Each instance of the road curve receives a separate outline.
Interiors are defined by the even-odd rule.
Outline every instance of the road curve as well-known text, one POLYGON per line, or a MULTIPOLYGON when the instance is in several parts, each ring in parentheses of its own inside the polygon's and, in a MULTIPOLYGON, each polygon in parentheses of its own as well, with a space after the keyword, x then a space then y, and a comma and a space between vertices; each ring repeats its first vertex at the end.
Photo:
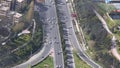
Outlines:
POLYGON ((71 37, 71 41, 73 44, 76 50, 79 57, 89 65, 93 68, 101 68, 101 66, 100 66, 88 57, 85 53, 81 46, 82 44, 79 43, 76 36, 74 29, 72 29, 74 28, 71 20, 72 20, 69 12, 68 14, 70 18, 70 21, 68 25, 71 26, 73 28, 70 30, 71 34, 72 33, 71 37), (69 24, 70 24, 71 25, 69 25, 69 24))
POLYGON ((70 12, 68 9, 67 5, 65 0, 55 0, 60 2, 59 3, 63 4, 62 5, 58 5, 57 8, 62 8, 58 10, 64 11, 62 13, 60 12, 62 15, 61 16, 63 20, 62 21, 66 23, 64 24, 68 27, 65 28, 68 28, 69 30, 69 33, 71 33, 71 36, 68 38, 72 41, 71 42, 75 48, 79 57, 88 64, 92 67, 95 68, 101 68, 101 67, 87 56, 83 50, 81 46, 81 43, 80 45, 75 34, 75 32, 73 26, 71 17, 70 12), (65 20, 64 21, 64 19, 65 19, 65 20), (73 28, 71 28, 71 27, 72 27, 73 28), (69 29, 69 28, 70 28, 70 29, 69 29))
MULTIPOLYGON (((42 50, 40 50, 37 54, 33 55, 30 59, 25 62, 23 62, 23 63, 13 67, 11 68, 28 68, 30 65, 30 67, 33 66, 42 61, 48 56, 53 44, 50 44, 50 42, 52 42, 51 38, 50 40, 50 35, 48 35, 49 33, 48 29, 51 27, 48 27, 49 20, 48 22, 47 18, 44 23, 45 24, 47 25, 43 25, 43 40, 46 40, 46 42, 44 42, 42 46, 43 46, 42 50), (47 35, 47 36, 46 37, 46 35, 47 35), (48 41, 49 39, 49 42, 48 41)), ((38 13, 41 15, 41 12, 38 13)), ((45 12, 46 14, 48 13, 46 12, 45 12)), ((46 17, 45 15, 44 17, 46 17)), ((42 17, 43 17, 43 16, 42 15, 42 17)))

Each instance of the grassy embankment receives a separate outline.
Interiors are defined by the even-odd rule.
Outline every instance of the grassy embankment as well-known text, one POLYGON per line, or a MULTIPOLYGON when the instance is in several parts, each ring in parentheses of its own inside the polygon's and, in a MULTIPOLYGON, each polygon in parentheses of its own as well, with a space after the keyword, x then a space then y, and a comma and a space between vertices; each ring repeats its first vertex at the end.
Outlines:
MULTIPOLYGON (((104 15, 104 17, 108 25, 108 26, 115 35, 117 39, 117 47, 119 54, 120 52, 120 32, 117 28, 118 25, 120 25, 120 20, 118 19, 112 19, 112 20, 106 15, 104 15)), ((97 5, 99 6, 98 7, 104 10, 105 10, 104 14, 107 12, 108 13, 112 12, 111 11, 116 9, 114 6, 102 3, 101 3, 97 5)))
POLYGON ((73 54, 75 63, 75 67, 78 68, 92 68, 90 66, 86 64, 83 60, 80 59, 74 50, 73 49, 73 54))
MULTIPOLYGON (((75 6, 77 11, 77 15, 79 16, 78 20, 79 18, 80 26, 82 27, 85 37, 87 44, 86 46, 88 47, 87 52, 91 58, 97 62, 105 68, 110 68, 112 65, 116 67, 117 68, 119 68, 120 67, 118 61, 114 60, 115 59, 109 52, 111 44, 111 34, 110 36, 102 26, 101 22, 99 20, 95 15, 95 13, 93 13, 93 11, 90 5, 92 4, 92 2, 85 0, 87 1, 80 0, 76 0, 75 2, 76 6, 75 6)), ((103 12, 103 10, 99 8, 96 9, 100 11, 98 12, 103 16, 107 13, 103 12)), ((109 25, 109 27, 113 26, 113 24, 110 22, 108 22, 112 24, 109 25)), ((94 3, 94 7, 99 5, 95 4, 94 3)))
POLYGON ((54 68, 53 62, 53 58, 49 56, 45 59, 45 60, 32 67, 33 68, 54 68))

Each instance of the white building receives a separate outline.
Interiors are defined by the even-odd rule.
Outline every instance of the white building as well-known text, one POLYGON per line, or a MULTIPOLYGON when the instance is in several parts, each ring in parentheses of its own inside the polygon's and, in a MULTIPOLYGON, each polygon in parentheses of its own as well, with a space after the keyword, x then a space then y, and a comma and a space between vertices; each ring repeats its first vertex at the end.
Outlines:
POLYGON ((13 16, 13 22, 17 23, 21 20, 22 14, 16 12, 13 16))
POLYGON ((0 7, 0 15, 5 16, 6 16, 9 11, 9 7, 5 7, 4 6, 0 7))
POLYGON ((17 0, 17 2, 21 3, 25 0, 17 0))
POLYGON ((24 6, 25 2, 25 0, 17 0, 16 5, 16 6, 15 10, 18 11, 24 6))
POLYGON ((1 1, 0 4, 0 15, 7 16, 8 11, 9 13, 11 2, 13 0, 8 0, 6 1, 1 1))

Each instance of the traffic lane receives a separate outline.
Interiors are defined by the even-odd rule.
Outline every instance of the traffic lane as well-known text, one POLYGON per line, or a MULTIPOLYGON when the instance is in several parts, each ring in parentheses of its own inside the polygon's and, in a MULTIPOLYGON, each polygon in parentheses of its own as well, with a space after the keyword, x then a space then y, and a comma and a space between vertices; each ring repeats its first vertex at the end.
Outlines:
MULTIPOLYGON (((76 46, 77 50, 79 50, 78 46, 76 46)), ((72 39, 75 37, 74 34, 72 39)), ((78 45, 78 42, 75 44, 78 45)), ((75 38, 73 41, 76 40, 77 41, 75 38)), ((93 62, 90 61, 92 64, 93 62)), ((66 8, 64 7, 63 7, 64 9, 66 8)), ((89 61, 87 62, 89 63, 89 61)), ((62 6, 61 5, 61 7, 62 7, 62 6)), ((66 12, 67 12, 67 11, 66 10, 66 12)), ((80 50, 81 50, 81 49, 80 48, 80 50)), ((86 57, 86 59, 87 59, 87 58, 86 57)), ((89 60, 90 60, 90 59, 89 58, 89 60)))
POLYGON ((56 12, 52 10, 56 10, 55 9, 54 5, 52 5, 50 3, 50 1, 48 0, 49 1, 48 4, 48 5, 51 5, 50 8, 49 6, 49 11, 46 13, 48 14, 47 19, 49 23, 50 27, 52 25, 53 27, 53 22, 57 22, 55 21, 56 17, 55 19, 55 14, 56 12))
MULTIPOLYGON (((54 47, 55 57, 55 66, 61 65, 59 66, 64 66, 63 60, 63 56, 62 53, 59 52, 62 52, 60 45, 62 44, 59 44, 57 39, 59 38, 54 39, 57 40, 57 44, 55 41, 54 47)), ((57 36, 56 35, 56 37, 57 37, 57 36)))
MULTIPOLYGON (((51 31, 51 27, 52 27, 51 23, 49 22, 54 21, 51 19, 55 16, 53 16, 53 12, 52 12, 53 11, 53 6, 49 7, 48 11, 47 11, 47 16, 46 16, 47 24, 49 25, 47 27, 50 27, 47 29, 48 32, 54 33, 54 31, 51 31), (52 13, 52 16, 51 13, 52 13), (52 10, 52 11, 51 11, 52 10)), ((50 0, 48 0, 46 1, 46 5, 50 5, 50 0)), ((53 37, 52 34, 48 34, 51 35, 51 37, 53 37)))
POLYGON ((55 61, 56 63, 54 64, 58 65, 62 65, 63 67, 64 68, 64 64, 63 57, 62 48, 60 36, 58 29, 59 31, 58 26, 59 25, 55 26, 56 29, 55 30, 56 34, 55 32, 55 39, 54 37, 55 43, 54 47, 55 51, 55 61), (61 52, 61 53, 60 54, 60 52, 61 52), (58 55, 58 53, 59 53, 59 54, 58 55))
POLYGON ((61 65, 62 66, 63 65, 62 61, 63 63, 62 58, 63 60, 62 55, 62 53, 59 53, 58 50, 60 48, 55 48, 57 49, 55 53, 55 60, 56 64, 55 62, 56 65, 61 65))
MULTIPOLYGON (((56 63, 55 63, 56 65, 61 65, 62 66, 64 64, 62 63, 63 61, 62 60, 63 58, 62 58, 62 53, 59 53, 59 50, 60 50, 59 47, 57 47, 57 44, 55 48, 55 61, 56 63)), ((59 45, 58 46, 59 46, 59 45)))
MULTIPOLYGON (((59 49, 59 45, 60 44, 56 43, 56 41, 60 41, 58 40, 59 38, 54 34, 56 34, 58 29, 55 27, 54 27, 50 30, 52 30, 51 34, 54 40, 55 41, 54 44, 55 51, 54 49, 55 55, 55 59, 56 63, 54 64, 58 65, 62 65, 61 60, 62 60, 61 55, 60 57, 57 53, 59 52, 57 51, 61 49, 59 49), (60 59, 60 60, 59 61, 59 59, 60 59)), ((55 26, 54 24, 53 26, 55 26)))
POLYGON ((59 31, 59 29, 57 24, 59 24, 57 22, 57 14, 56 11, 52 11, 56 9, 56 7, 54 5, 51 11, 51 15, 56 16, 56 17, 54 17, 51 19, 55 21, 55 23, 57 23, 56 25, 54 25, 55 31, 54 29, 55 33, 54 32, 55 36, 54 36, 56 41, 54 46, 55 52, 55 60, 56 64, 55 62, 56 66, 58 65, 60 65, 64 66, 63 58, 63 54, 62 53, 58 54, 60 50, 61 51, 62 51, 61 46, 62 46, 61 43, 59 31))
MULTIPOLYGON (((66 17, 67 19, 62 22, 65 22, 67 28, 72 27, 71 21, 69 17, 70 17, 70 16, 67 10, 64 9, 67 9, 67 6, 68 5, 64 5, 62 6, 61 4, 60 8, 61 6, 61 10, 64 10, 64 15, 63 13, 64 16, 61 17, 66 17), (65 6, 66 6, 65 8, 64 6, 65 6)), ((72 33, 72 38, 70 39, 75 39, 71 41, 75 42, 78 40, 74 38, 75 36, 74 30, 72 29, 73 30, 69 29, 70 32, 68 33, 72 33)), ((64 3, 66 2, 64 0, 60 0, 64 3)), ((78 43, 79 42, 77 42, 77 43, 78 43)), ((74 42, 74 44, 75 44, 75 43, 74 42)), ((76 43, 76 45, 77 45, 77 44, 76 43)))
MULTIPOLYGON (((72 26, 72 20, 70 19, 70 14, 68 13, 69 11, 64 9, 67 9, 67 5, 62 5, 60 6, 61 7, 61 10, 64 10, 64 14, 63 14, 64 16, 61 16, 66 18, 66 20, 62 21, 65 22, 66 28, 72 27, 73 28, 73 26, 72 26)), ((71 39, 73 39, 72 41, 75 42, 74 44, 78 45, 79 43, 77 41, 75 33, 74 33, 75 31, 73 29, 69 29, 69 33, 72 33, 72 35, 70 35, 71 39), (77 43, 76 42, 77 42, 77 43)), ((66 1, 65 0, 61 0, 63 3, 66 3, 66 1)), ((77 48, 77 51, 79 48, 77 48)))
POLYGON ((55 46, 54 44, 55 51, 56 53, 55 52, 56 58, 56 63, 61 64, 63 64, 63 59, 62 48, 61 41, 59 36, 60 36, 58 32, 59 29, 55 29, 56 31, 55 35, 56 33, 55 38, 56 36, 55 41, 55 46))
MULTIPOLYGON (((47 16, 52 18, 52 22, 55 21, 56 21, 55 15, 57 15, 55 13, 57 12, 53 11, 55 8, 55 6, 50 6, 49 10, 50 14, 49 12, 50 16, 47 16)), ((55 62, 59 65, 63 65, 65 64, 61 63, 63 61, 59 61, 64 59, 62 58, 60 58, 62 57, 56 54, 55 56, 57 57, 54 57, 61 60, 55 60, 58 62, 55 62), (59 62, 60 62, 60 63, 59 64, 59 62)), ((56 28, 58 27, 55 27, 51 29, 55 31, 51 31, 54 33, 57 33, 58 30, 60 30, 56 28)), ((59 51, 59 46, 58 48, 59 45, 54 45, 58 47, 56 47, 59 51)), ((52 35, 54 35, 53 33, 52 35)), ((59 39, 58 37, 57 39, 59 39)), ((51 19, 50 18, 50 20, 51 20, 51 19)), ((56 35, 56 37, 57 37, 57 36, 56 35)))
MULTIPOLYGON (((66 45, 66 50, 65 48, 66 55, 67 67, 70 68, 68 67, 73 68, 75 67, 73 56, 71 48, 71 43, 70 42, 64 45, 66 45)), ((69 38, 68 39, 69 41, 69 38)))
MULTIPOLYGON (((43 60, 46 55, 47 54, 48 54, 51 47, 51 46, 47 47, 43 47, 46 48, 43 50, 46 50, 41 53, 43 54, 40 54, 40 53, 33 56, 27 61, 21 64, 14 67, 12 68, 18 68, 16 67, 21 68, 27 68, 29 65, 32 66, 43 60)), ((41 51, 40 50, 40 52, 41 52, 41 51)))

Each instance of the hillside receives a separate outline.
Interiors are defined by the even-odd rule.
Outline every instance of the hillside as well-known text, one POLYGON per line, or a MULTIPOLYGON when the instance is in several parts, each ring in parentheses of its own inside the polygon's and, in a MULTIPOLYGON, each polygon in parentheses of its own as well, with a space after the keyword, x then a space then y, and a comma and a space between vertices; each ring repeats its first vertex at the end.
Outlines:
MULTIPOLYGON (((109 35, 105 29, 103 27, 101 23, 97 17, 96 16, 92 9, 91 3, 92 5, 93 3, 87 0, 86 1, 82 0, 75 0, 75 2, 74 2, 76 6, 75 6, 77 13, 80 24, 80 25, 82 28, 83 29, 87 44, 86 47, 88 47, 86 51, 90 56, 90 57, 98 63, 105 68, 110 68, 114 67, 116 68, 120 68, 119 62, 112 56, 110 52, 110 48, 112 44, 111 43, 111 35, 109 35)), ((96 4, 93 5, 96 6, 96 4)), ((99 10, 101 10, 100 8, 99 10)))

